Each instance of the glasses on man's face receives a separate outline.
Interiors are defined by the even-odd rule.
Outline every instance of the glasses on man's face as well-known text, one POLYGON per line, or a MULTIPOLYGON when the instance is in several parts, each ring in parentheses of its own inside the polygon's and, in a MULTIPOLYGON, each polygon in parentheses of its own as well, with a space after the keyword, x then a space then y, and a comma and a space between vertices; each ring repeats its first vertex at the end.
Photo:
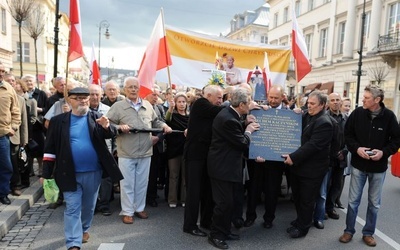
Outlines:
POLYGON ((89 96, 79 96, 75 97, 69 97, 69 99, 77 100, 78 101, 87 101, 89 98, 89 96))

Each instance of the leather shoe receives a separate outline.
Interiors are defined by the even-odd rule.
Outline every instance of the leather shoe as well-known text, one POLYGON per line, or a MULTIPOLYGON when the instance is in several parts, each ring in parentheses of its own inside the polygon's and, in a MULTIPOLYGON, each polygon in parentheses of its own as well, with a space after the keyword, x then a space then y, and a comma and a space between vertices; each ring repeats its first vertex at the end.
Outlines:
POLYGON ((216 239, 211 237, 210 235, 208 238, 208 242, 215 247, 221 249, 228 249, 229 247, 227 243, 223 240, 216 239))
POLYGON ((371 247, 375 247, 376 246, 376 242, 373 236, 363 236, 362 238, 365 244, 371 247))
POLYGON ((293 238, 298 238, 303 237, 307 234, 303 232, 300 229, 296 228, 295 228, 289 232, 290 237, 293 238))
POLYGON ((337 220, 338 220, 340 216, 339 215, 335 210, 331 210, 333 211, 328 211, 327 213, 329 218, 331 218, 337 220))
POLYGON ((233 220, 232 224, 236 227, 235 228, 239 229, 243 227, 244 226, 244 222, 242 218, 237 219, 233 220))
POLYGON ((110 210, 107 208, 101 208, 100 211, 101 212, 103 216, 110 216, 112 214, 110 210))
POLYGON ((324 223, 321 221, 314 221, 314 226, 318 229, 324 229, 324 223))
POLYGON ((11 203, 10 199, 6 196, 4 197, 0 197, 0 202, 3 204, 7 205, 11 204, 11 203))
POLYGON ((201 230, 197 228, 198 229, 188 230, 184 230, 185 233, 188 233, 194 236, 205 237, 207 236, 207 234, 201 230))
POLYGON ((123 223, 126 224, 133 224, 134 220, 133 216, 123 216, 122 219, 123 223))
POLYGON ((22 194, 21 190, 17 189, 13 189, 11 192, 12 195, 15 196, 20 196, 22 194))
POLYGON ((82 243, 87 243, 89 240, 90 236, 88 232, 84 232, 82 238, 82 243))
POLYGON ((340 201, 337 201, 335 204, 336 207, 342 209, 344 209, 344 207, 340 201))
POLYGON ((236 234, 231 233, 231 235, 230 233, 227 237, 227 240, 240 240, 240 236, 236 234))
POLYGON ((351 241, 353 237, 353 235, 349 233, 347 233, 345 232, 339 239, 339 241, 343 243, 347 243, 351 241))
POLYGON ((150 200, 148 200, 147 203, 149 206, 154 207, 158 207, 158 204, 156 200, 154 199, 150 200))
POLYGON ((291 227, 292 226, 295 226, 297 222, 297 219, 290 222, 291 227))
POLYGON ((255 219, 246 219, 244 223, 244 227, 249 227, 253 225, 255 221, 255 219))
POLYGON ((267 229, 268 229, 272 228, 273 224, 272 226, 272 222, 266 221, 263 223, 263 227, 267 229))
POLYGON ((286 232, 289 233, 295 229, 297 228, 294 226, 290 226, 292 227, 287 228, 286 232))
POLYGON ((136 212, 134 213, 135 215, 136 216, 141 219, 148 219, 148 216, 146 212, 144 211, 140 212, 136 212))

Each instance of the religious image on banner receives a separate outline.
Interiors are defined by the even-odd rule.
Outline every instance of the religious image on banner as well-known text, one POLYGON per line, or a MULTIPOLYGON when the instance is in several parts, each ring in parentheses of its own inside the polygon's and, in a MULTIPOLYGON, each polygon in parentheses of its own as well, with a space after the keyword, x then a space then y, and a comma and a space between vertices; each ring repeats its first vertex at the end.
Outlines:
POLYGON ((254 70, 249 72, 248 81, 248 83, 252 85, 254 93, 253 94, 253 100, 260 103, 262 102, 266 102, 267 98, 266 87, 265 89, 265 84, 262 73, 257 65, 254 70))

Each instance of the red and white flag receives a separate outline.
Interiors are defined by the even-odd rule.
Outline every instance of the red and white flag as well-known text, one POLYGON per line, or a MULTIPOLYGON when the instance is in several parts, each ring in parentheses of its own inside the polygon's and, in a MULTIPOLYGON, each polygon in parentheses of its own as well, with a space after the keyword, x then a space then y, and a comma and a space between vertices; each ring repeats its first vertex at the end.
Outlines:
POLYGON ((75 60, 83 56, 84 55, 83 51, 81 33, 80 15, 79 0, 70 0, 70 17, 69 15, 70 23, 70 32, 69 43, 68 58, 68 62, 74 61, 75 60))
POLYGON ((157 19, 150 38, 150 41, 147 47, 140 66, 138 74, 138 78, 140 85, 140 91, 139 95, 143 98, 152 93, 152 89, 154 84, 157 71, 166 67, 172 64, 170 53, 167 44, 165 33, 163 18, 163 14, 162 9, 157 19))
POLYGON ((94 42, 92 45, 92 51, 90 67, 91 72, 90 83, 93 84, 100 85, 101 87, 101 76, 99 66, 96 59, 95 53, 94 42))
POLYGON ((292 29, 292 50, 293 56, 295 60, 295 64, 296 76, 297 82, 301 81, 311 70, 311 65, 309 61, 307 47, 302 33, 298 26, 298 22, 297 21, 295 12, 293 6, 292 16, 292 20, 293 24, 292 29))
POLYGON ((269 63, 268 56, 267 52, 264 52, 264 67, 262 72, 264 84, 265 86, 266 92, 267 94, 272 85, 271 78, 269 63))

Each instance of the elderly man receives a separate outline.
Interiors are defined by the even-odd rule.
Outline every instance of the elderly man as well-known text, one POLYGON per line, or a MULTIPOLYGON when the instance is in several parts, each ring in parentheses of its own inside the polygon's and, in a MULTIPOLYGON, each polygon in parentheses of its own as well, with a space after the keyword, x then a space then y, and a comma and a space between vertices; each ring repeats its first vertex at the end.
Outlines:
POLYGON ((139 93, 140 85, 136 77, 127 77, 124 82, 124 90, 126 94, 126 99, 116 103, 111 107, 107 115, 111 122, 116 125, 121 132, 117 137, 117 146, 119 166, 123 174, 125 179, 120 182, 121 188, 121 212, 123 224, 133 224, 133 214, 142 219, 147 219, 149 215, 145 212, 146 198, 146 194, 148 182, 153 142, 150 132, 129 133, 131 129, 144 130, 154 128, 161 128, 166 133, 173 132, 171 128, 163 122, 159 120, 153 108, 149 102, 140 98, 139 93))
POLYGON ((227 74, 226 79, 227 84, 230 85, 236 85, 242 82, 242 79, 241 72, 238 68, 234 67, 234 62, 235 60, 233 56, 232 55, 228 55, 226 56, 226 60, 227 62, 225 67, 224 65, 224 70, 225 70, 227 74))
POLYGON ((243 153, 247 151, 250 144, 251 133, 259 129, 259 124, 254 122, 248 123, 245 128, 240 120, 242 116, 248 114, 251 101, 251 93, 241 87, 232 92, 230 107, 223 110, 215 117, 212 127, 212 138, 207 158, 208 172, 211 180, 212 190, 212 195, 215 203, 214 214, 213 212, 211 232, 208 239, 209 243, 218 248, 227 250, 228 246, 225 240, 230 239, 239 239, 239 236, 231 233, 231 220, 234 204, 235 184, 243 182, 243 171, 242 167, 243 153))
MULTIPOLYGON (((18 130, 14 136, 10 137, 11 149, 11 160, 13 167, 13 174, 10 182, 11 194, 15 196, 21 196, 21 182, 22 172, 27 171, 27 169, 20 168, 19 163, 19 156, 20 148, 25 146, 28 142, 28 118, 26 102, 24 97, 17 95, 21 117, 21 124, 18 130)), ((9 83, 15 89, 16 82, 15 77, 11 74, 7 74, 4 76, 4 80, 9 83)))
POLYGON ((13 167, 11 162, 10 153, 10 142, 9 138, 15 135, 19 128, 21 124, 21 114, 19 109, 19 105, 17 95, 12 87, 9 83, 5 82, 3 78, 5 73, 5 69, 4 65, 0 61, 0 98, 2 101, 0 107, 0 202, 7 205, 12 203, 11 202, 8 197, 10 189, 10 181, 13 171, 13 167))
POLYGON ((328 170, 330 147, 333 131, 333 126, 329 117, 325 112, 325 107, 327 100, 327 96, 323 93, 319 91, 314 91, 309 95, 308 102, 308 112, 303 115, 302 124, 301 146, 294 152, 288 155, 282 155, 285 159, 284 163, 290 166, 293 197, 297 214, 297 218, 291 224, 287 231, 292 238, 297 238, 306 236, 312 223, 314 209, 318 193, 324 177, 328 170))
MULTIPOLYGON (((103 216, 109 216, 112 214, 110 208, 110 200, 112 196, 112 189, 113 185, 112 181, 110 177, 103 177, 101 183, 99 193, 96 205, 96 211, 101 212, 103 216)), ((106 115, 110 107, 102 103, 101 104, 102 91, 101 87, 95 84, 91 84, 89 87, 90 96, 89 99, 89 109, 92 111, 96 111, 102 115, 106 115)), ((108 148, 111 153, 113 152, 112 143, 112 139, 106 139, 106 143, 108 148)))
POLYGON ((90 237, 88 231, 92 222, 98 192, 101 180, 103 174, 112 178, 117 181, 123 178, 113 157, 108 150, 107 146, 104 139, 113 137, 117 132, 115 126, 110 125, 108 118, 94 111, 89 112, 89 89, 77 87, 68 92, 68 96, 72 108, 71 112, 61 114, 52 118, 48 130, 45 149, 44 160, 43 178, 48 179, 52 177, 54 170, 54 176, 57 184, 64 196, 66 203, 66 208, 64 212, 64 230, 67 249, 76 250, 81 249, 81 244, 87 242, 90 237))
POLYGON ((351 175, 348 204, 348 210, 346 218, 346 228, 343 235, 339 239, 340 242, 347 243, 351 241, 356 231, 355 226, 358 210, 361 200, 365 184, 368 179, 368 207, 366 217, 366 222, 362 230, 363 240, 366 245, 373 247, 377 244, 373 236, 375 232, 377 217, 381 202, 382 190, 388 165, 388 158, 400 148, 400 129, 397 118, 393 112, 385 107, 383 102, 384 98, 384 93, 382 89, 373 85, 369 85, 364 89, 363 102, 363 106, 356 109, 351 113, 346 123, 344 132, 346 144, 349 150, 352 154, 351 163, 353 167, 351 175))
POLYGON ((64 98, 64 89, 66 82, 64 77, 56 77, 52 79, 52 84, 55 89, 56 90, 54 94, 49 97, 46 104, 46 112, 51 108, 54 103, 58 101, 62 98, 64 98))
POLYGON ((204 88, 204 97, 200 98, 193 104, 188 124, 187 136, 183 154, 185 162, 187 180, 186 181, 187 190, 186 199, 184 219, 183 231, 195 236, 206 237, 206 233, 199 229, 197 223, 199 212, 199 204, 201 207, 200 226, 204 228, 210 228, 212 219, 213 205, 210 180, 207 171, 207 158, 209 147, 211 142, 212 124, 215 117, 223 108, 222 103, 223 92, 221 87, 214 85, 209 85, 204 88))
POLYGON ((102 103, 103 103, 110 107, 116 102, 124 99, 124 96, 120 95, 120 90, 119 86, 116 82, 111 80, 105 84, 105 96, 102 101, 102 103))

